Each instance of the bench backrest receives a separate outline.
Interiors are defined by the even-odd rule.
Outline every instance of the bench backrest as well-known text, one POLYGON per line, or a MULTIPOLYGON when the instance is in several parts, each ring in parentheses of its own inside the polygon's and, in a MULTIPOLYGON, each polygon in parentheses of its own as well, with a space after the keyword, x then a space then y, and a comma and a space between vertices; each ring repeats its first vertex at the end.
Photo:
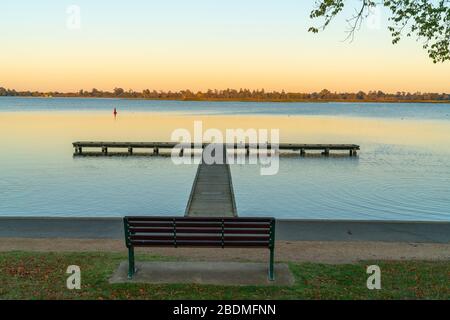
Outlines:
POLYGON ((203 218, 198 217, 124 217, 125 239, 127 247, 149 247, 153 246, 184 247, 196 247, 200 246, 209 247, 236 247, 247 248, 256 247, 273 248, 275 239, 275 218, 211 218, 207 217, 203 218))

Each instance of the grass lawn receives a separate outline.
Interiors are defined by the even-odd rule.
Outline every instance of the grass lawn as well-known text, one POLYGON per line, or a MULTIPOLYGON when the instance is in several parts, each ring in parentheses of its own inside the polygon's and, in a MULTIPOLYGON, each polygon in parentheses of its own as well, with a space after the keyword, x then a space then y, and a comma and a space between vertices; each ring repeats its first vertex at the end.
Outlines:
MULTIPOLYGON (((234 287, 203 285, 108 284, 108 279, 118 266, 121 261, 126 260, 126 255, 118 253, 50 253, 9 252, 0 254, 0 299, 450 299, 450 262, 424 262, 406 261, 398 262, 376 261, 343 265, 330 265, 307 263, 289 263, 290 268, 296 278, 296 284, 291 287, 260 287, 256 286, 234 287), (367 280, 366 267, 372 264, 380 265, 382 273, 382 289, 370 291, 366 286, 367 280), (78 265, 81 269, 82 290, 67 290, 66 285, 66 270, 69 265, 78 265)), ((166 260, 165 258, 138 254, 137 261, 166 260)))

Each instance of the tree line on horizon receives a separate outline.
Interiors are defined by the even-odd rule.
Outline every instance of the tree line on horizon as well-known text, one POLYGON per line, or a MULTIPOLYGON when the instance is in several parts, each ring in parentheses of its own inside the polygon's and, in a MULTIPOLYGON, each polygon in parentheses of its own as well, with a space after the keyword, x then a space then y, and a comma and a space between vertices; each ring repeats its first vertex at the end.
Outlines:
POLYGON ((116 88, 112 91, 105 91, 94 89, 90 91, 84 90, 80 90, 75 93, 66 93, 55 91, 49 92, 27 91, 17 91, 13 89, 7 89, 0 86, 0 96, 39 97, 76 97, 99 98, 151 99, 160 100, 227 100, 234 101, 238 100, 243 101, 394 101, 450 101, 450 93, 425 93, 417 92, 413 93, 407 92, 387 93, 377 90, 367 92, 361 91, 355 93, 347 92, 342 93, 334 92, 324 89, 320 92, 304 93, 287 92, 283 91, 273 91, 242 89, 211 90, 194 92, 190 90, 170 91, 161 91, 147 89, 142 91, 126 90, 122 88, 116 88))

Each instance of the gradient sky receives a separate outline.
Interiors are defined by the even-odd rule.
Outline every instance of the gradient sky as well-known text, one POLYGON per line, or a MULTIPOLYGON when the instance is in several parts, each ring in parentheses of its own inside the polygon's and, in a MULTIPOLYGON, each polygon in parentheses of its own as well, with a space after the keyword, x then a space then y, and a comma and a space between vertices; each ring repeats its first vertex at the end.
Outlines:
POLYGON ((406 39, 394 47, 387 29, 387 12, 380 11, 380 19, 364 25, 353 43, 344 42, 346 26, 345 19, 351 16, 357 0, 349 0, 347 10, 325 32, 315 35, 306 31, 313 23, 308 17, 315 0, 130 0, 126 1, 86 0, 63 1, 59 0, 3 1, 0 13, 0 86, 22 90, 41 90, 76 91, 80 89, 93 89, 110 90, 116 87, 139 90, 148 88, 159 90, 242 88, 296 91, 316 91, 326 88, 333 91, 382 90, 388 92, 405 91, 450 92, 450 63, 433 64, 419 43, 412 39, 406 39), (71 30, 65 25, 68 18, 66 10, 69 5, 78 5, 81 10, 81 30, 71 30))

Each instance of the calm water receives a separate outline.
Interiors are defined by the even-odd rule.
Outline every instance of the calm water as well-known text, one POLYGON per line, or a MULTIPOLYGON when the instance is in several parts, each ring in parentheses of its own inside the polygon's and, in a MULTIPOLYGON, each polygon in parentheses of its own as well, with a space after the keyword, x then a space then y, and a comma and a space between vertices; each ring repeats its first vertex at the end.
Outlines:
POLYGON ((68 99, 0 98, 0 216, 103 216, 183 214, 196 169, 195 165, 175 166, 169 158, 73 158, 72 142, 78 140, 134 140, 138 141, 169 140, 171 131, 179 127, 191 129, 194 120, 203 120, 206 127, 220 128, 279 128, 282 142, 327 143, 359 143, 362 148, 358 158, 340 157, 308 157, 286 156, 281 158, 279 174, 272 176, 261 176, 258 165, 233 165, 231 169, 238 210, 241 216, 275 216, 280 218, 417 220, 450 221, 450 105, 422 104, 391 104, 227 103, 119 100, 115 99, 68 99), (119 115, 115 120, 111 113, 114 107, 118 107, 119 115))
POLYGON ((411 103, 407 104, 367 103, 362 104, 354 103, 278 103, 216 102, 174 101, 128 100, 119 99, 61 98, 46 99, 42 98, 30 98, 0 97, 0 111, 109 111, 115 106, 126 112, 154 112, 196 114, 223 115, 313 115, 336 116, 365 117, 408 119, 443 119, 450 120, 450 104, 431 104, 411 103))

